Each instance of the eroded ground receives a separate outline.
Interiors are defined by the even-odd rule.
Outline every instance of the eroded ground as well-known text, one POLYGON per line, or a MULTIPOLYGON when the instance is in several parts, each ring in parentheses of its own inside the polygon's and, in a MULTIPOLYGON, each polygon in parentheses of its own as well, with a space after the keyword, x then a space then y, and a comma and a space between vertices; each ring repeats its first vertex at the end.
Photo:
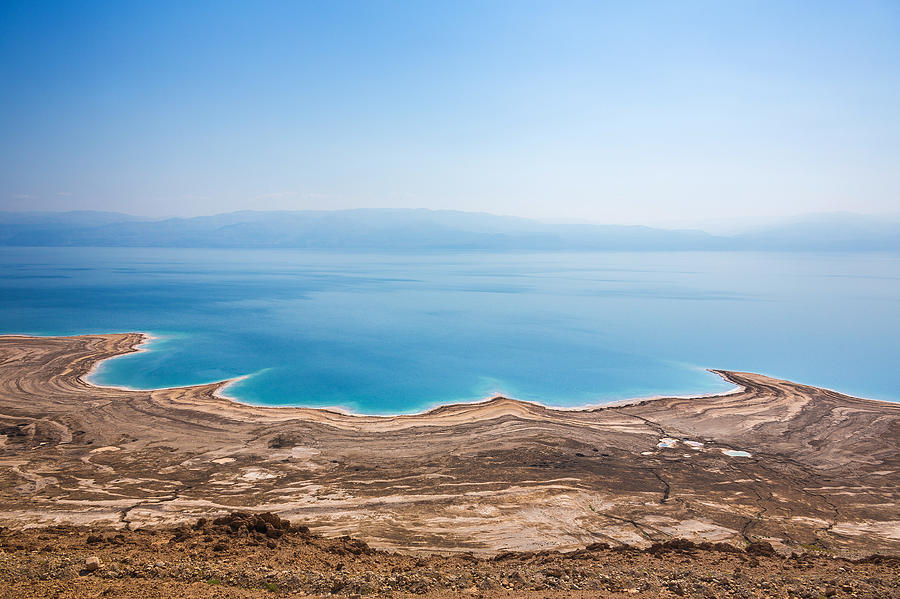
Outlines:
POLYGON ((780 556, 766 543, 750 544, 744 551, 727 544, 694 545, 684 540, 655 545, 645 550, 597 545, 565 554, 557 552, 505 553, 489 557, 463 553, 421 556, 375 551, 353 538, 319 538, 270 514, 236 514, 174 528, 158 527, 133 531, 104 529, 89 531, 68 526, 0 532, 0 599, 81 599, 86 597, 183 598, 244 598, 272 596, 325 596, 460 597, 599 598, 628 597, 775 598, 866 597, 886 599, 900 597, 900 559, 875 556, 853 561, 810 553, 780 556))
POLYGON ((643 546, 675 538, 746 545, 749 541, 770 541, 778 550, 798 549, 851 556, 900 552, 900 405, 855 398, 754 374, 721 372, 744 391, 708 398, 655 400, 585 411, 558 411, 501 397, 484 403, 443 407, 423 415, 384 418, 351 416, 314 409, 250 407, 214 396, 219 384, 148 392, 93 387, 80 380, 98 360, 132 350, 142 340, 138 334, 54 338, 0 337, 0 525, 16 528, 62 524, 137 528, 218 515, 237 508, 274 512, 325 536, 352 535, 375 547, 419 551, 490 552, 576 549, 597 542, 643 546))

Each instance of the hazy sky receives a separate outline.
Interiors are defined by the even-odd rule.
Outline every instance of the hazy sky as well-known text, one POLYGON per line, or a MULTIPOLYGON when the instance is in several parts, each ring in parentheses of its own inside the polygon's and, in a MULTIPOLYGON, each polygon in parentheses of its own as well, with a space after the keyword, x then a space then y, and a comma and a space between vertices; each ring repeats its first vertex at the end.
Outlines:
POLYGON ((152 216, 204 214, 238 209, 384 207, 454 208, 554 219, 652 223, 835 210, 900 211, 900 2, 747 1, 673 2, 458 1, 372 2, 11 2, 0 2, 0 209, 107 209, 152 216))

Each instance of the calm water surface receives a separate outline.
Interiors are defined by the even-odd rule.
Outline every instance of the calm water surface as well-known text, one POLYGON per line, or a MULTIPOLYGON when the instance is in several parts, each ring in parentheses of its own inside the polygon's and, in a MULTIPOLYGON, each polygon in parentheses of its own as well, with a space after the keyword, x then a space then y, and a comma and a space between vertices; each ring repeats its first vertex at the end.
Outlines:
POLYGON ((248 403, 281 405, 340 406, 362 414, 413 413, 446 402, 477 399, 496 393, 557 406, 575 406, 639 396, 717 392, 731 388, 704 368, 756 371, 867 397, 900 400, 900 256, 888 254, 631 253, 501 254, 478 253, 378 254, 264 250, 206 250, 111 248, 0 248, 0 330, 7 333, 70 334, 141 330, 159 335, 148 351, 103 362, 95 382, 144 388, 201 383, 250 374, 228 393, 248 403))

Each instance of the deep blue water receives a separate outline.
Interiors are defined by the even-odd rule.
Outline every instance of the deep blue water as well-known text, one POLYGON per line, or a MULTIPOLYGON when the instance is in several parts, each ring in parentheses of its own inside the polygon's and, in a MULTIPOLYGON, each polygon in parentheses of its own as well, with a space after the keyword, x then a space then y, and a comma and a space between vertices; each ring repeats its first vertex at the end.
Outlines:
POLYGON ((757 371, 866 397, 900 400, 900 256, 893 254, 629 253, 503 254, 473 253, 375 254, 283 250, 211 250, 108 248, 0 248, 0 331, 9 333, 68 334, 141 330, 161 336, 148 351, 106 361, 93 379, 101 383, 147 388, 199 383, 250 374, 228 393, 250 403, 343 407, 359 413, 383 414, 418 411, 445 402, 478 399, 496 393, 558 406, 575 406, 639 396, 717 392, 731 387, 703 368, 757 371))

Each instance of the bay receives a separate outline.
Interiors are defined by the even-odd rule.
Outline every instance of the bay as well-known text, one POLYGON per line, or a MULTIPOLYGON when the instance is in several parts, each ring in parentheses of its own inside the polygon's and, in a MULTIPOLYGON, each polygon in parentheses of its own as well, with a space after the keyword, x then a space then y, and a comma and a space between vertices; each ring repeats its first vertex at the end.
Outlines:
POLYGON ((186 385, 247 376, 226 391, 237 400, 255 404, 337 407, 364 414, 414 413, 448 402, 471 401, 497 394, 568 408, 636 397, 714 393, 732 388, 705 368, 754 371, 866 397, 900 401, 900 256, 888 253, 628 252, 536 253, 435 252, 378 254, 291 250, 137 248, 0 248, 0 332, 44 335, 144 331, 155 335, 147 351, 105 361, 91 379, 96 383, 145 388, 186 385))

